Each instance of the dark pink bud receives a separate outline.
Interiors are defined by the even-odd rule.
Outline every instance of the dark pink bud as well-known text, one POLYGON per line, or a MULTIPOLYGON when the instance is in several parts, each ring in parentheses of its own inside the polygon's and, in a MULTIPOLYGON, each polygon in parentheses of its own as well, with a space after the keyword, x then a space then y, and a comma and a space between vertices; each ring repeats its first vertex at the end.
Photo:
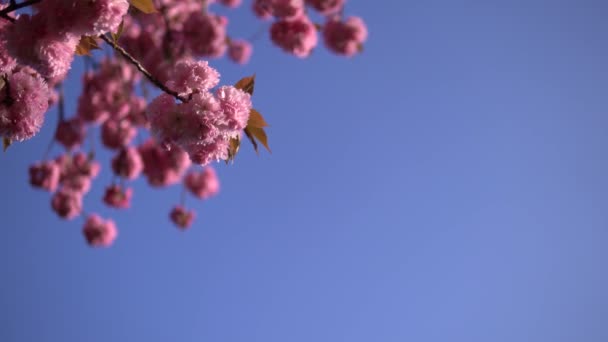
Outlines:
POLYGON ((103 200, 108 206, 113 207, 119 209, 126 209, 130 207, 130 203, 132 196, 132 188, 122 188, 116 185, 110 185, 106 190, 103 200))
POLYGON ((176 226, 182 230, 188 229, 191 225, 194 219, 194 212, 187 210, 181 206, 175 206, 172 210, 170 214, 170 219, 176 226))

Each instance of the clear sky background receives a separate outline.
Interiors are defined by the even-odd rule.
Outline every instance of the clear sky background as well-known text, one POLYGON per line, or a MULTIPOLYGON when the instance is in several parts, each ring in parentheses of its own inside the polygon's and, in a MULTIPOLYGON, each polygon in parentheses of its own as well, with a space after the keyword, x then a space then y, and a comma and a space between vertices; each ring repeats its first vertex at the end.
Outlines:
MULTIPOLYGON (((41 134, 0 154, 1 223, 0 276, 0 341, 203 341, 324 342, 567 341, 608 342, 608 81, 608 1, 375 1, 349 0, 346 13, 364 16, 371 34, 364 53, 352 60, 336 57, 319 48, 309 60, 294 59, 273 47, 265 34, 257 43, 251 64, 240 68, 224 60, 211 63, 221 71, 224 84, 254 72, 258 75, 254 104, 273 126, 269 130, 272 153, 258 157, 245 145, 234 166, 217 165, 222 183, 221 195, 205 203, 190 197, 187 204, 199 211, 195 225, 185 233, 174 228, 167 218, 169 208, 179 200, 180 189, 150 190, 143 179, 136 181, 133 209, 121 213, 101 205, 102 188, 109 183, 108 163, 85 202, 87 209, 115 219, 121 232, 113 248, 102 250, 88 248, 80 232, 83 219, 64 223, 50 211, 49 194, 28 187, 27 165, 42 157, 57 118, 52 110, 41 134)), ((247 37, 260 26, 247 9, 231 13, 231 35, 247 37)), ((82 61, 75 62, 67 107, 73 114, 82 61)))

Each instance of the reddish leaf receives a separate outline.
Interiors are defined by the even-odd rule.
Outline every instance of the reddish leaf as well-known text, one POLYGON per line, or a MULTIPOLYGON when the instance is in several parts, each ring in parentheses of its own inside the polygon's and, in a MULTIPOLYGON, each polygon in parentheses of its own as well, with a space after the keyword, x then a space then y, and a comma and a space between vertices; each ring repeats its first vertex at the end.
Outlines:
POLYGON ((254 127, 261 128, 269 126, 269 125, 258 111, 254 109, 251 109, 249 119, 247 125, 249 127, 254 127))
POLYGON ((153 0, 129 0, 130 4, 142 12, 148 14, 152 13, 156 13, 157 11, 153 3, 153 0))
POLYGON ((4 137, 3 138, 3 151, 6 152, 6 151, 12 143, 12 140, 8 138, 4 137))
POLYGON ((254 147, 254 149, 258 154, 258 146, 256 140, 260 142, 270 153, 271 151, 268 144, 268 139, 266 134, 263 128, 254 127, 250 127, 248 126, 244 131, 254 147))
POLYGON ((78 45, 77 45, 75 53, 80 56, 84 56, 85 55, 90 56, 91 54, 91 50, 100 49, 96 39, 94 37, 90 36, 82 36, 80 40, 78 45))
POLYGON ((120 37, 121 36, 124 29, 124 20, 122 20, 118 28, 116 33, 111 33, 114 43, 118 43, 118 41, 120 37))
POLYGON ((255 79, 255 74, 249 77, 245 77, 238 81, 235 85, 236 88, 244 91, 250 94, 251 95, 253 95, 255 79))
POLYGON ((250 128, 245 128, 245 130, 244 131, 247 137, 253 146, 254 150, 255 150, 256 154, 259 154, 258 146, 256 141, 249 129, 250 128))
POLYGON ((234 160, 239 150, 240 146, 240 139, 241 138, 237 137, 235 138, 231 138, 230 142, 229 143, 228 154, 228 158, 225 163, 228 163, 234 160))

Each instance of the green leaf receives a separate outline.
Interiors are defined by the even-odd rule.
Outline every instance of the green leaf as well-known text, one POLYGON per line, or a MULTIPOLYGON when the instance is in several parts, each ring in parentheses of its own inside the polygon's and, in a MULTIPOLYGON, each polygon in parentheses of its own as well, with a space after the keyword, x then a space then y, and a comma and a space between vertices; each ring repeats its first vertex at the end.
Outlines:
POLYGON ((235 85, 236 88, 244 91, 250 94, 251 95, 253 95, 255 80, 255 74, 249 77, 245 77, 238 81, 235 85))
POLYGON ((158 11, 157 10, 154 5, 152 0, 129 0, 129 3, 134 7, 146 14, 156 13, 158 11))

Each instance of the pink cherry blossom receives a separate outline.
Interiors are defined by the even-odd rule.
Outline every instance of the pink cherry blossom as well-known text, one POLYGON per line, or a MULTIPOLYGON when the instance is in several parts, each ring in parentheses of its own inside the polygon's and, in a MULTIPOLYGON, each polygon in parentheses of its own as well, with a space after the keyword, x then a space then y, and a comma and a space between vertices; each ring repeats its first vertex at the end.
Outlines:
POLYGON ((100 168, 99 163, 93 160, 90 160, 87 156, 80 152, 73 155, 62 155, 55 160, 60 166, 61 171, 60 182, 63 188, 68 189, 73 192, 85 195, 90 190, 92 179, 98 175, 100 168))
POLYGON ((231 40, 228 47, 228 55, 230 59, 236 63, 241 64, 246 64, 249 60, 251 56, 252 52, 252 45, 248 41, 242 40, 231 40))
MULTIPOLYGON (((16 66, 16 62, 14 58, 10 54, 7 49, 6 43, 4 39, 3 40, 0 34, 0 74, 5 74, 10 72, 16 66)), ((9 29, 9 25, 12 25, 8 21, 4 20, 0 20, 0 32, 5 31, 9 29)), ((0 4, 0 9, 2 9, 6 6, 0 4)))
POLYGON ((83 77, 83 91, 78 100, 78 106, 77 113, 85 122, 102 123, 109 118, 118 119, 122 119, 130 113, 132 100, 133 88, 134 84, 137 79, 132 68, 117 60, 103 60, 98 71, 86 73, 83 77))
POLYGON ((263 19, 270 15, 271 15, 277 18, 287 19, 294 18, 300 15, 304 12, 304 0, 255 0, 253 6, 254 11, 257 15, 263 19))
POLYGON ((109 119, 104 122, 101 129, 101 136, 102 142, 107 148, 114 149, 118 149, 125 146, 129 144, 136 135, 138 130, 127 120, 119 120, 109 119))
POLYGON ((311 52, 318 42, 317 32, 315 27, 308 17, 304 16, 300 16, 292 19, 279 20, 272 25, 270 30, 271 38, 274 43, 285 51, 301 58, 309 56, 311 52))
POLYGON ((79 41, 79 36, 71 34, 62 34, 48 28, 46 22, 45 15, 39 14, 32 16, 26 14, 21 16, 6 30, 2 31, 2 38, 6 41, 6 45, 12 56, 14 56, 19 64, 27 65, 33 68, 43 76, 49 78, 64 78, 68 71, 72 62, 75 52, 75 48, 79 41))
POLYGON ((55 134, 55 139, 63 145, 67 149, 71 149, 76 148, 80 146, 84 140, 86 133, 86 131, 84 123, 80 117, 73 117, 73 118, 66 120, 60 122, 57 127, 55 134))
POLYGON ((184 27, 182 32, 184 41, 187 45, 187 47, 194 55, 204 57, 220 57, 225 53, 226 47, 226 31, 227 19, 221 16, 199 12, 193 12, 184 23, 184 27))
POLYGON ((38 6, 39 12, 47 18, 49 29, 64 33, 68 32, 75 35, 98 35, 110 32, 115 32, 119 25, 123 16, 127 13, 129 6, 128 0, 97 0, 93 1, 71 0, 44 0, 38 6))
POLYGON ((113 220, 109 219, 105 220, 95 213, 88 216, 83 228, 83 234, 88 244, 93 247, 108 247, 112 245, 118 234, 116 226, 113 220))
POLYGON ((189 110, 188 106, 181 104, 176 104, 172 96, 165 94, 161 94, 149 104, 147 112, 151 127, 151 131, 161 144, 166 145, 176 144, 182 146, 186 144, 195 142, 200 139, 201 132, 199 122, 199 115, 193 111, 189 110))
POLYGON ((236 8, 241 5, 242 1, 243 0, 219 0, 219 4, 220 3, 225 6, 232 8, 236 8))
POLYGON ((60 217, 67 220, 71 220, 81 214, 82 208, 82 196, 80 193, 67 189, 63 188, 56 192, 55 192, 51 200, 51 204, 52 208, 57 214, 60 217))
POLYGON ((184 183, 187 189, 195 196, 201 199, 207 199, 214 196, 219 192, 220 186, 219 180, 215 171, 212 167, 206 167, 204 170, 191 172, 187 174, 184 180, 184 183))
POLYGON ((44 81, 36 74, 32 75, 25 70, 21 70, 8 76, 4 86, 0 88, 0 136, 16 141, 22 141, 30 138, 37 134, 41 127, 44 121, 44 115, 48 107, 48 89, 44 81))
POLYGON ((254 0, 252 5, 252 9, 255 15, 259 18, 263 20, 267 20, 271 19, 273 15, 272 12, 272 8, 270 4, 270 1, 266 0, 254 0))
POLYGON ((184 150, 177 146, 172 146, 169 150, 160 146, 153 140, 150 139, 143 144, 139 146, 138 150, 142 158, 144 166, 143 172, 147 179, 149 184, 154 187, 162 187, 171 185, 179 182, 187 169, 191 164, 190 158, 184 150))
POLYGON ((215 69, 209 66, 207 61, 195 61, 185 60, 177 63, 174 68, 167 84, 168 87, 176 91, 181 95, 186 95, 195 92, 204 92, 216 86, 219 82, 219 72, 215 69))
POLYGON ((51 192, 55 191, 59 183, 60 173, 60 169, 59 165, 52 160, 48 160, 50 161, 45 161, 36 163, 30 166, 29 169, 30 183, 33 187, 43 189, 51 192))
POLYGON ((125 178, 129 180, 133 180, 137 178, 140 174, 143 169, 143 161, 137 149, 133 147, 124 147, 112 160, 112 168, 114 173, 119 176, 125 178))
POLYGON ((329 19, 326 23, 323 29, 323 33, 325 44, 329 49, 337 54, 348 56, 352 56, 358 52, 361 51, 363 42, 367 39, 368 32, 365 24, 361 18, 357 17, 350 17, 344 21, 341 21, 337 19, 329 19))
POLYGON ((220 104, 221 111, 223 115, 221 127, 227 135, 232 137, 239 133, 237 132, 246 128, 252 106, 250 94, 243 91, 232 86, 222 86, 215 92, 220 104))
POLYGON ((216 162, 222 160, 227 160, 228 158, 229 140, 218 135, 213 141, 209 142, 188 145, 184 147, 193 163, 205 166, 212 162, 216 162))
POLYGON ((345 0, 306 0, 306 3, 320 13, 324 15, 330 15, 340 11, 344 7, 345 0))

